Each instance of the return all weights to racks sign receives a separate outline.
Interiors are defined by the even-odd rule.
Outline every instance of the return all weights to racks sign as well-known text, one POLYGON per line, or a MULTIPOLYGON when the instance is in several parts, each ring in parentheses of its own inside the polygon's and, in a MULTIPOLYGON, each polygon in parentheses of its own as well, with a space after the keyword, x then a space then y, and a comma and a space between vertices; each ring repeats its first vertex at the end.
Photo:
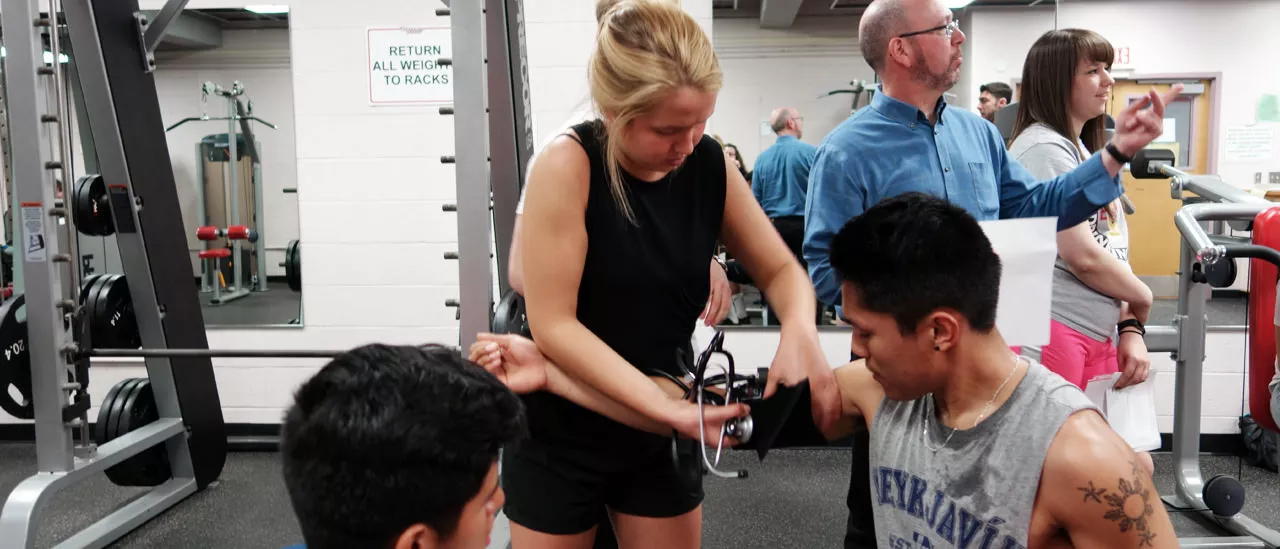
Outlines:
POLYGON ((451 57, 451 35, 449 27, 402 27, 398 28, 369 28, 367 36, 370 100, 373 105, 424 104, 451 103, 453 99, 452 67, 438 64, 438 59, 451 57))

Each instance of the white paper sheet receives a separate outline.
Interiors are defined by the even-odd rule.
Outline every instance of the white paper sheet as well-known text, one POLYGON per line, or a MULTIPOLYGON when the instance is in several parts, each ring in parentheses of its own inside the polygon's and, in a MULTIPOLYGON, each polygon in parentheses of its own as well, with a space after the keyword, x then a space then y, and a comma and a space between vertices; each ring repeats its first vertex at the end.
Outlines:
POLYGON ((980 223, 995 252, 1001 257, 1002 269, 996 325, 1007 343, 1016 346, 1048 344, 1049 339, 1051 294, 1054 263, 1057 254, 1056 243, 1057 218, 1027 218, 982 222, 980 223))
POLYGON ((1089 381, 1084 392, 1100 409, 1110 425, 1131 447, 1135 451, 1151 451, 1161 447, 1161 439, 1158 422, 1153 389, 1155 375, 1151 375, 1143 383, 1118 390, 1114 390, 1114 384, 1121 374, 1117 372, 1111 375, 1101 376, 1089 381))

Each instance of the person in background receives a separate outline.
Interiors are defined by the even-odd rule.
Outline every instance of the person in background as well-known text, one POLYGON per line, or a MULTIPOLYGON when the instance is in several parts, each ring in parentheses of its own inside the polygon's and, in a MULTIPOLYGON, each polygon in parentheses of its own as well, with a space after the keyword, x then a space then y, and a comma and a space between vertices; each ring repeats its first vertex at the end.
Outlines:
MULTIPOLYGON (((1276 328, 1275 339, 1277 343, 1278 353, 1275 376, 1269 385, 1271 396, 1271 412, 1276 424, 1280 426, 1280 281, 1277 284, 1277 304, 1274 322, 1276 328)), ((1277 462, 1280 462, 1280 453, 1277 456, 1277 462)))
MULTIPOLYGON (((508 281, 514 291, 524 297, 524 275, 522 265, 523 238, 522 221, 529 176, 541 151, 540 147, 527 165, 525 180, 516 208, 512 236, 507 263, 508 281)), ((705 307, 699 319, 709 326, 716 325, 723 321, 729 312, 733 293, 726 275, 725 265, 713 259, 709 264, 709 282, 711 290, 705 307)), ((561 134, 575 124, 589 120, 597 116, 590 101, 584 101, 546 142, 561 134)), ((597 0, 595 7, 595 16, 598 25, 607 12, 622 0, 597 0)), ((678 0, 656 0, 679 4, 678 0)), ((607 549, 598 545, 597 549, 607 549)))
MULTIPOLYGON (((1087 220, 1057 234, 1058 259, 1055 266, 1052 293, 1050 342, 1042 347, 1024 346, 1021 351, 1083 390, 1093 378, 1123 372, 1115 384, 1116 390, 1146 381, 1150 365, 1143 335, 1153 298, 1152 292, 1133 272, 1128 263, 1129 243, 1124 214, 1119 199, 1094 212, 1087 220)), ((1091 30, 1063 29, 1046 32, 1032 45, 1023 67, 1023 90, 1009 153, 1037 178, 1048 179, 1070 172, 1105 145, 1105 112, 1114 81, 1109 74, 1115 50, 1106 39, 1091 30)), ((1142 451, 1139 455, 1148 471, 1153 468, 1150 454, 1142 451)))
POLYGON ((978 110, 982 117, 993 123, 995 122, 997 112, 1012 102, 1013 92, 1011 87, 1007 84, 1000 82, 993 82, 980 86, 980 92, 978 110))
POLYGON ((433 345, 422 347, 369 344, 338 355, 298 388, 284 419, 281 436, 281 458, 284 483, 304 537, 306 549, 485 549, 496 515, 506 499, 498 478, 498 450, 518 440, 525 432, 522 401, 499 380, 463 357, 456 349, 433 345))
POLYGON ((736 145, 727 142, 724 146, 724 150, 727 156, 732 159, 743 178, 749 183, 752 181, 753 174, 745 169, 745 163, 736 145))
MULTIPOLYGON (((840 282, 829 262, 830 240, 843 224, 884 199, 909 192, 925 192, 963 208, 980 221, 1029 217, 1057 217, 1059 230, 1074 227, 1117 198, 1122 190, 1117 177, 1125 162, 1163 132, 1164 104, 1182 90, 1177 84, 1165 96, 1153 92, 1118 115, 1114 139, 1075 170, 1051 180, 1039 181, 1009 155, 997 127, 967 110, 951 108, 942 97, 959 79, 965 37, 951 11, 939 0, 875 0, 862 15, 858 35, 863 57, 882 80, 869 107, 858 110, 822 140, 811 172, 806 205, 804 254, 817 295, 826 304, 837 305, 841 303, 840 282)), ((847 547, 875 547, 874 527, 869 519, 871 500, 865 430, 854 438, 847 547)))
MULTIPOLYGON (((788 107, 774 109, 770 116, 770 125, 777 137, 775 143, 757 155, 752 172, 753 178, 751 185, 754 196, 801 265, 807 269, 802 252, 805 224, 804 207, 810 173, 817 147, 801 141, 803 134, 803 119, 795 108, 788 107)), ((820 322, 823 311, 819 306, 814 320, 820 322)), ((777 318, 768 318, 768 324, 778 324, 777 318)), ((770 308, 769 317, 773 316, 770 308)))

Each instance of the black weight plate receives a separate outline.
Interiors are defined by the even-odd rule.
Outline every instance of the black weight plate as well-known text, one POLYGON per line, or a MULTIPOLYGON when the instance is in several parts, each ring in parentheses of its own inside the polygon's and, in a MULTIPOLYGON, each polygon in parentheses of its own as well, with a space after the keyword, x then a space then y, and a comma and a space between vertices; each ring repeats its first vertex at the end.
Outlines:
POLYGON ((0 303, 0 408, 16 418, 29 420, 34 418, 34 410, 32 402, 32 377, 29 354, 26 343, 27 330, 26 323, 18 321, 18 311, 25 306, 25 296, 20 294, 0 303), (22 401, 15 400, 9 391, 11 387, 16 389, 22 401))
POLYGON ((491 325, 491 329, 494 333, 503 334, 523 334, 526 322, 523 298, 513 290, 508 289, 495 308, 494 315, 491 325))
POLYGON ((1223 517, 1233 517, 1241 512, 1245 503, 1245 489, 1242 483, 1235 478, 1225 475, 1216 475, 1204 485, 1202 497, 1206 505, 1215 515, 1223 517))
POLYGON ((96 319, 97 297, 104 283, 109 276, 108 274, 100 274, 91 277, 92 283, 88 285, 82 290, 80 298, 80 303, 83 314, 87 316, 89 323, 89 333, 91 340, 90 344, 94 347, 102 347, 98 340, 99 339, 98 330, 95 320, 96 319))
MULTIPOLYGON (((131 486, 155 486, 161 484, 171 477, 167 459, 166 447, 162 444, 147 449, 122 463, 127 470, 126 476, 131 486)), ((159 416, 150 381, 144 378, 135 388, 127 402, 117 430, 117 436, 123 436, 158 420, 159 416)))
MULTIPOLYGON (((106 416, 104 436, 98 440, 99 445, 109 442, 116 437, 119 422, 122 415, 125 402, 133 389, 141 379, 137 378, 130 378, 117 383, 118 390, 113 400, 109 402, 104 400, 100 408, 106 409, 106 416)), ((103 414, 100 409, 100 416, 103 414)))
POLYGON ((91 324, 94 335, 94 346, 98 348, 129 349, 141 347, 140 334, 138 330, 126 278, 119 274, 106 276, 98 292, 95 307, 91 312, 92 316, 91 324))
POLYGON ((98 281, 103 276, 102 272, 97 274, 94 274, 82 280, 81 285, 81 289, 79 299, 79 304, 83 305, 85 301, 85 296, 94 283, 98 281))
POLYGON ((100 175, 87 175, 78 179, 73 190, 72 202, 74 210, 72 214, 79 232, 94 236, 109 236, 114 233, 114 228, 106 202, 107 189, 105 183, 100 175))
MULTIPOLYGON (((108 476, 117 486, 157 486, 169 479, 169 469, 164 444, 159 444, 145 450, 113 467, 115 471, 108 470, 108 476)), ((151 381, 143 378, 133 388, 124 402, 123 412, 115 429, 115 438, 126 435, 156 421, 160 414, 156 409, 155 396, 151 389, 151 381)))
POLYGON ((290 241, 286 250, 286 278, 288 286, 292 291, 301 292, 301 276, 300 241, 295 239, 290 241))
MULTIPOLYGON (((113 416, 109 419, 108 430, 108 441, 116 439, 126 434, 132 407, 136 401, 138 392, 146 380, 141 378, 134 378, 129 386, 123 388, 117 396, 117 405, 113 407, 113 416)), ((135 486, 136 465, 130 463, 135 458, 129 458, 122 462, 106 469, 105 473, 110 481, 119 486, 135 486)))
POLYGON ((116 404, 122 390, 126 387, 135 382, 137 378, 129 378, 114 384, 100 404, 97 418, 94 428, 94 440, 100 445, 104 444, 109 441, 108 434, 110 432, 109 425, 112 419, 112 409, 116 404))

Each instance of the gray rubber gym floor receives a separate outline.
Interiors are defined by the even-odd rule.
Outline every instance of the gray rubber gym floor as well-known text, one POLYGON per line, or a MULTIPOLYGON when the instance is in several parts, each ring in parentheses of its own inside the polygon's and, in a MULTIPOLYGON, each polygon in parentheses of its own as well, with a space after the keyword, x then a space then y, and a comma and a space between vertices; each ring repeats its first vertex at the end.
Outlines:
MULTIPOLYGON (((732 452, 724 459, 728 468, 747 467, 751 475, 745 480, 706 479, 704 546, 710 548, 784 548, 807 549, 840 547, 846 518, 844 502, 850 468, 847 448, 775 450, 763 464, 757 463, 752 454, 732 452)), ((302 541, 280 478, 277 453, 232 453, 219 483, 193 496, 111 546, 117 548, 277 549, 302 541)), ((38 547, 49 547, 128 500, 135 491, 117 488, 101 476, 56 495, 38 530, 38 547)), ((1239 477, 1248 491, 1244 514, 1274 528, 1280 528, 1280 475, 1246 465, 1236 457, 1204 456, 1201 463, 1206 479, 1218 473, 1239 477)), ((0 444, 0 494, 6 495, 20 481, 35 471, 34 445, 26 444, 0 444)), ((1180 537, 1204 537, 1222 535, 1187 516, 1174 513, 1174 525, 1180 537)), ((1172 489, 1171 456, 1156 454, 1156 488, 1167 495, 1172 489)))
POLYGON ((301 293, 293 292, 284 282, 269 282, 267 292, 255 292, 245 297, 219 305, 211 305, 212 293, 200 293, 200 301, 205 324, 209 326, 226 327, 268 325, 285 325, 299 316, 301 293))

